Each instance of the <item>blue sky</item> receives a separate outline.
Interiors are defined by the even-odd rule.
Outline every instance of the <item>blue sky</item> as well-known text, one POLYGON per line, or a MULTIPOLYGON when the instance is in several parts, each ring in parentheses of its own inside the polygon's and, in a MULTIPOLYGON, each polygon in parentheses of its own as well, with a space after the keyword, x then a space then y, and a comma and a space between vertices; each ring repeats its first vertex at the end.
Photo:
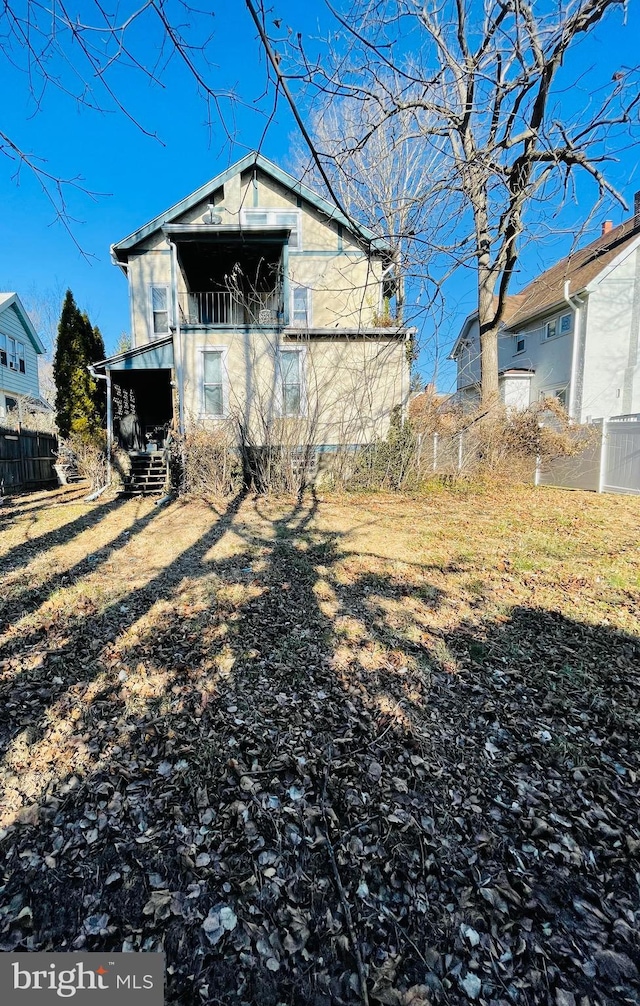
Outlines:
MULTIPOLYGON (((0 289, 18 291, 26 301, 54 305, 70 286, 78 303, 102 330, 107 350, 112 351, 121 332, 130 329, 126 278, 110 261, 108 247, 261 143, 262 153, 286 167, 295 123, 282 99, 272 120, 273 94, 265 95, 265 62, 246 6, 227 2, 213 4, 213 40, 208 52, 214 63, 208 77, 217 88, 235 90, 243 103, 223 105, 232 142, 217 121, 207 127, 206 109, 185 69, 174 61, 158 73, 164 86, 150 85, 138 72, 122 67, 112 79, 127 110, 160 140, 145 135, 96 89, 97 98, 110 110, 102 112, 90 109, 50 86, 37 104, 29 93, 27 76, 0 54, 0 87, 4 98, 0 128, 25 150, 41 158, 42 166, 55 175, 80 178, 83 189, 65 189, 74 237, 89 257, 83 256, 59 222, 34 176, 25 169, 14 179, 15 163, 0 154, 0 289)), ((640 18, 636 4, 628 10, 629 26, 622 32, 619 17, 614 17, 580 48, 586 79, 571 101, 586 101, 593 79, 607 80, 618 67, 636 62, 635 42, 640 36, 640 18)), ((288 0, 276 0, 272 15, 306 36, 310 53, 320 51, 318 20, 327 23, 326 7, 317 0, 301 5, 288 0)), ((439 335, 442 347, 453 342, 461 319, 474 305, 473 274, 468 270, 449 285, 449 307, 439 335)), ((565 234, 525 248, 520 276, 522 282, 565 252, 571 238, 565 234)), ((611 175, 630 202, 640 185, 636 150, 626 151, 611 175)), ((133 41, 155 59, 160 39, 150 26, 141 24, 133 41)), ((595 196, 588 187, 583 187, 573 214, 577 221, 595 196)), ((426 348, 419 362, 426 380, 431 376, 430 342, 425 332, 426 348)), ((437 375, 440 390, 449 390, 454 370, 446 364, 437 375)), ((626 215, 616 209, 607 215, 617 222, 626 215)), ((88 1, 77 6, 88 17, 92 6, 88 1)))

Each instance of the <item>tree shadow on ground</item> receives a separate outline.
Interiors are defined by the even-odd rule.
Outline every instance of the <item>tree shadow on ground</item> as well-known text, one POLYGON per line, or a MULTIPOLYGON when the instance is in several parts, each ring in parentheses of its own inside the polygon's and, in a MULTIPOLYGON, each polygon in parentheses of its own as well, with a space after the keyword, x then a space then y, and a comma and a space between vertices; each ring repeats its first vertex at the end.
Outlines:
POLYGON ((41 534, 11 548, 3 557, 3 573, 19 568, 32 561, 38 554, 42 553, 55 546, 63 545, 78 535, 94 527, 108 516, 122 507, 126 502, 126 498, 120 495, 114 499, 91 507, 89 511, 81 514, 76 518, 64 524, 62 528, 58 528, 41 534))
MULTIPOLYGON (((485 1003, 550 1004, 586 996, 589 1003, 633 1002, 638 990, 637 902, 632 895, 640 838, 637 816, 639 640, 601 626, 589 626, 543 609, 523 608, 441 629, 435 616, 446 597, 424 568, 417 572, 413 593, 394 571, 377 568, 346 576, 347 535, 319 530, 315 499, 282 513, 239 498, 173 564, 100 615, 70 619, 67 646, 81 650, 87 637, 101 641, 86 661, 62 671, 52 652, 43 665, 8 680, 4 782, 29 801, 8 823, 3 840, 8 878, 0 898, 1 949, 166 949, 169 967, 167 1003, 309 1002, 317 1006, 361 1000, 358 969, 365 973, 370 1000, 399 1005, 468 1002, 478 980, 485 1003)), ((28 661, 30 643, 12 655, 28 661)))

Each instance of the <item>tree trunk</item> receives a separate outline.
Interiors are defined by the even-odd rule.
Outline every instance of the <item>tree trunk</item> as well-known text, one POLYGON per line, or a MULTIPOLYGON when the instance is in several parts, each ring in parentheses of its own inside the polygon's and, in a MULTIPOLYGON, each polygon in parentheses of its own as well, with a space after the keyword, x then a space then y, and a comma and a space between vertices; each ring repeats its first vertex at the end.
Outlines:
POLYGON ((481 408, 487 410, 492 409, 499 403, 498 360, 498 327, 495 323, 484 327, 480 326, 481 377, 481 408))

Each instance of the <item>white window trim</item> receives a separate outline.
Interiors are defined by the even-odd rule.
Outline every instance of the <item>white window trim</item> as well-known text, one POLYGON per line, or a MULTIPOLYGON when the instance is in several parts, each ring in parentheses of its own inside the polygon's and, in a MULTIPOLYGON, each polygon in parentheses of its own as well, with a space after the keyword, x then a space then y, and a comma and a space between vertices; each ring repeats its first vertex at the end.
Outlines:
POLYGON ((306 284, 297 282, 291 281, 290 286, 290 302, 289 325, 291 327, 303 330, 312 327, 313 309, 313 303, 312 288, 306 284), (297 289, 306 289, 307 293, 307 319, 303 322, 294 320, 294 291, 297 289))
POLYGON ((9 336, 7 339, 7 368, 17 374, 26 374, 26 348, 24 343, 20 340, 9 336), (24 364, 24 370, 20 370, 20 361, 22 360, 24 364), (12 367, 11 360, 15 358, 16 365, 12 367))
POLYGON ((514 335, 515 345, 515 349, 513 355, 515 356, 524 354, 526 351, 526 335, 514 335), (523 341, 523 345, 522 349, 518 349, 518 343, 523 341))
POLYGON ((162 339, 171 333, 172 308, 172 304, 170 284, 159 282, 151 282, 148 287, 149 332, 151 340, 162 339), (153 289, 165 289, 167 296, 167 329, 163 332, 155 332, 154 327, 153 289))
POLYGON ((307 351, 305 347, 284 345, 279 346, 276 361, 276 399, 279 418, 293 418, 302 419, 307 417, 308 410, 306 372, 306 359, 307 351), (295 352, 299 354, 300 400, 300 412, 296 414, 284 414, 283 386, 280 362, 281 354, 295 352))
POLYGON ((561 314, 555 315, 546 319, 542 327, 542 342, 546 342, 553 341, 573 333, 574 325, 574 316, 573 312, 567 311, 563 311, 561 314), (570 317, 570 327, 565 331, 560 331, 561 322, 564 317, 570 317), (550 336, 547 335, 548 326, 555 321, 556 324, 556 331, 554 335, 550 336))
POLYGON ((227 360, 229 347, 222 345, 208 345, 198 347, 198 358, 197 371, 199 402, 199 419, 213 421, 225 420, 229 418, 229 401, 230 387, 227 360), (223 412, 219 415, 207 413, 205 409, 204 378, 204 357, 205 353, 221 353, 221 367, 223 402, 223 412))
POLYGON ((538 396, 539 402, 545 398, 559 398, 559 393, 564 393, 566 400, 563 407, 568 410, 569 402, 569 382, 565 382, 539 389, 538 396))
MULTIPOLYGON (((288 245, 294 251, 298 251, 303 250, 302 231, 302 214, 300 210, 295 208, 275 207, 252 207, 241 210, 241 223, 246 226, 252 226, 252 217, 259 215, 266 215, 266 226, 277 226, 282 222, 277 219, 279 214, 295 215, 297 220, 295 230, 297 237, 297 241, 296 246, 288 245)), ((286 223, 281 226, 288 226, 286 223)))

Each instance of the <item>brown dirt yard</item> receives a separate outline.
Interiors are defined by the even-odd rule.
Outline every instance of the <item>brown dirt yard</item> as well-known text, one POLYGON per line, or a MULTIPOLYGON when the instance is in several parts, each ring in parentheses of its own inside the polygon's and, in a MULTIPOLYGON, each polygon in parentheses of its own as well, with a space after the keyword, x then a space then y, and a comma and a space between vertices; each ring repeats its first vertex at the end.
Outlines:
POLYGON ((535 488, 450 486, 419 496, 307 496, 300 502, 244 497, 216 504, 180 500, 158 509, 149 498, 83 501, 77 489, 12 498, 0 508, 2 570, 0 662, 0 950, 164 950, 167 956, 167 1004, 457 1004, 593 1006, 640 1002, 639 499, 535 488))

